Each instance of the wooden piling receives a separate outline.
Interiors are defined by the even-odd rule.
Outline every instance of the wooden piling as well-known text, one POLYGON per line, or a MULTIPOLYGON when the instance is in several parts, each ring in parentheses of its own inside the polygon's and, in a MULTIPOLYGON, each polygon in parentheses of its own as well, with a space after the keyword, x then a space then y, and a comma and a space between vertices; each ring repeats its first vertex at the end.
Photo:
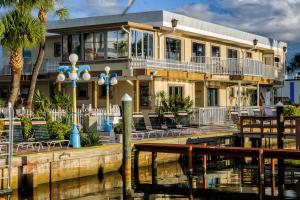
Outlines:
MULTIPOLYGON (((276 105, 277 107, 277 148, 279 149, 283 149, 284 147, 283 141, 284 127, 284 119, 283 110, 283 106, 281 102, 280 102, 276 105)), ((278 159, 278 179, 279 185, 284 185, 285 176, 284 165, 284 159, 278 159)))
POLYGON ((152 152, 152 161, 151 165, 152 175, 152 184, 157 184, 157 152, 152 152))
POLYGON ((123 184, 124 184, 123 188, 124 192, 127 195, 131 194, 131 146, 132 118, 132 98, 127 94, 126 94, 122 97, 123 117, 123 160, 122 164, 123 170, 123 184))
POLYGON ((265 166, 264 161, 264 151, 263 149, 259 149, 259 174, 261 183, 265 182, 264 181, 265 166))
POLYGON ((295 119, 296 129, 296 134, 295 132, 296 136, 296 149, 300 149, 300 119, 298 118, 295 119))
POLYGON ((191 146, 189 146, 188 153, 188 162, 189 172, 191 176, 193 173, 193 147, 191 146))

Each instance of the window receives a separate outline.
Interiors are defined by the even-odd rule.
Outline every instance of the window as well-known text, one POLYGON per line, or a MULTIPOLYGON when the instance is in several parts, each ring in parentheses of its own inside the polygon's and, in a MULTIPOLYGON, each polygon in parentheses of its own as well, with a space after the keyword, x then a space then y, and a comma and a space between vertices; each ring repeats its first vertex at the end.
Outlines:
POLYGON ((166 59, 176 60, 180 60, 181 58, 181 41, 177 39, 170 38, 166 38, 166 59))
POLYGON ((144 51, 143 53, 145 54, 143 54, 145 58, 152 58, 153 56, 153 35, 152 33, 148 33, 144 32, 144 44, 143 42, 144 46, 144 48, 143 46, 144 51))
POLYGON ((0 89, 0 97, 1 99, 5 99, 5 101, 8 97, 8 95, 9 91, 8 86, 1 86, 0 89))
POLYGON ((208 93, 207 96, 208 94, 208 106, 218 106, 218 89, 214 88, 209 88, 207 89, 208 93))
POLYGON ((177 96, 181 98, 182 100, 183 96, 183 86, 170 86, 169 89, 169 96, 177 96))
POLYGON ((192 47, 192 52, 193 62, 202 63, 206 62, 205 61, 205 45, 200 43, 193 42, 192 47))
POLYGON ((280 57, 276 56, 274 58, 274 62, 277 63, 281 62, 280 61, 280 57))
POLYGON ((246 58, 251 59, 252 59, 252 53, 250 52, 246 52, 246 58))
POLYGON ((24 60, 23 72, 31 72, 32 70, 32 64, 33 66, 32 59, 32 54, 31 49, 24 49, 23 52, 23 62, 24 60))
POLYGON ((140 85, 140 105, 143 106, 149 106, 149 85, 140 85))
POLYGON ((63 61, 68 61, 68 58, 70 54, 75 53, 78 55, 79 60, 81 60, 81 36, 80 34, 76 34, 74 35, 64 35, 63 38, 63 61))
POLYGON ((212 49, 212 57, 220 57, 220 47, 218 46, 212 46, 211 51, 212 49))
POLYGON ((61 55, 61 43, 59 42, 55 42, 54 45, 54 57, 60 57, 61 55))
POLYGON ((131 33, 131 55, 134 57, 142 57, 146 58, 153 57, 153 34, 151 33, 134 30, 132 30, 131 33))
POLYGON ((28 86, 24 86, 20 88, 20 94, 21 98, 26 99, 28 96, 29 91, 29 87, 28 86))
MULTIPOLYGON (((100 93, 99 91, 99 97, 101 98, 105 98, 106 96, 106 86, 105 85, 101 85, 100 87, 99 85, 99 89, 100 93)), ((111 87, 109 91, 110 93, 110 99, 112 99, 112 92, 111 87)))
POLYGON ((88 33, 84 34, 84 50, 85 60, 88 61, 95 60, 99 60, 104 59, 104 33, 100 32, 96 32, 98 33, 88 33))
POLYGON ((237 50, 233 49, 228 49, 227 53, 228 55, 227 54, 228 58, 237 58, 237 50))
POLYGON ((128 37, 125 31, 108 31, 107 34, 107 57, 110 58, 118 58, 127 57, 128 55, 128 37))
POLYGON ((87 99, 89 98, 88 93, 88 83, 79 83, 77 86, 77 95, 78 99, 87 99))

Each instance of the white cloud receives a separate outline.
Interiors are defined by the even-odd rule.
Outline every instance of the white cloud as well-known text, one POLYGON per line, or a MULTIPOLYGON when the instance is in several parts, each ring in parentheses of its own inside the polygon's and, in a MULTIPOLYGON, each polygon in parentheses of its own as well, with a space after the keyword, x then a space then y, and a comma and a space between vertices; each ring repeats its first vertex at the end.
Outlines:
POLYGON ((217 0, 209 0, 208 6, 203 3, 191 4, 176 10, 181 13, 206 20, 247 31, 266 35, 284 41, 298 41, 300 38, 299 30, 300 31, 300 0, 223 0, 225 1, 217 0))
POLYGON ((86 17, 93 16, 97 16, 113 14, 121 14, 124 9, 123 5, 117 0, 76 0, 76 4, 73 0, 65 0, 63 4, 64 6, 70 10, 70 17, 73 18, 86 17))

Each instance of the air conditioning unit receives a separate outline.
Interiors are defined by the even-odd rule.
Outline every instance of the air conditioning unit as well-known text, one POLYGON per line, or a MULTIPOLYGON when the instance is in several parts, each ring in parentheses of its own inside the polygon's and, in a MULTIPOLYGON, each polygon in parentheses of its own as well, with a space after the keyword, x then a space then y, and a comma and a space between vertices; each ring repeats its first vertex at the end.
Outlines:
POLYGON ((129 77, 133 76, 133 69, 131 68, 125 68, 127 69, 122 69, 122 76, 126 76, 129 77))

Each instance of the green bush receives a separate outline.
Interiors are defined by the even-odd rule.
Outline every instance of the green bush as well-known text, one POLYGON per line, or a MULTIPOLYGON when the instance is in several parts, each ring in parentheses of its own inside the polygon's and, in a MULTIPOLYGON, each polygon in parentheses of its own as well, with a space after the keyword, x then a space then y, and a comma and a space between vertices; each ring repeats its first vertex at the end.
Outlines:
POLYGON ((121 122, 119 123, 117 123, 114 127, 114 132, 117 134, 123 134, 123 123, 121 122))
POLYGON ((71 130, 71 126, 68 124, 63 123, 61 120, 58 120, 54 121, 48 121, 48 127, 50 138, 55 139, 63 140, 65 139, 69 139, 69 137, 71 130))
POLYGON ((29 139, 32 135, 32 126, 30 118, 26 117, 22 117, 21 120, 22 130, 22 132, 24 139, 28 140, 26 139, 29 139))
POLYGON ((300 109, 295 106, 291 105, 287 105, 289 106, 284 107, 284 116, 300 116, 300 109))
POLYGON ((102 145, 102 143, 101 139, 99 135, 96 131, 92 129, 88 129, 87 132, 88 133, 82 133, 80 134, 81 142, 82 146, 93 146, 102 145))

